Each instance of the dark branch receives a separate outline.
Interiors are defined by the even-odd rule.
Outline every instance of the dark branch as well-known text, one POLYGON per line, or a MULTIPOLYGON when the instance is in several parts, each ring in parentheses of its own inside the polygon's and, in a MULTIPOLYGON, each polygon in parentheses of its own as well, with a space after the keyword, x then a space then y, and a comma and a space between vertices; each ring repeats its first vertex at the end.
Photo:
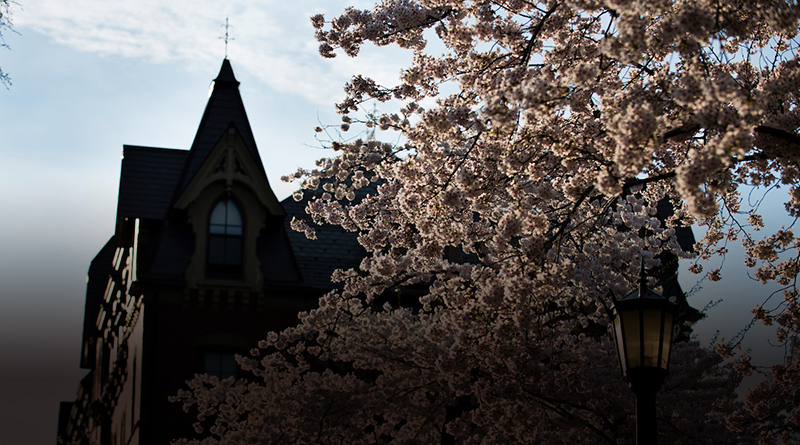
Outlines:
POLYGON ((764 134, 779 138, 795 144, 800 145, 800 136, 794 133, 779 129, 762 125, 755 127, 755 132, 764 134))
POLYGON ((527 65, 530 60, 531 55, 534 44, 539 34, 543 28, 546 21, 549 17, 560 5, 560 3, 555 3, 542 17, 535 27, 531 32, 531 36, 529 41, 525 49, 521 55, 522 59, 522 65, 527 65))

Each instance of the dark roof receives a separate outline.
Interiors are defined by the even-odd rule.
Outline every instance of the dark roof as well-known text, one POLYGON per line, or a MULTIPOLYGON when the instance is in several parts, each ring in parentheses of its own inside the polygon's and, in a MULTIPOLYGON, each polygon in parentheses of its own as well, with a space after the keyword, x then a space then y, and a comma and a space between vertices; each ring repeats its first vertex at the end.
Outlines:
POLYGON ((296 286, 301 285, 300 281, 301 277, 295 257, 292 252, 292 245, 289 240, 286 229, 282 226, 278 226, 277 230, 273 229, 266 229, 262 230, 258 237, 256 249, 256 254, 261 266, 262 274, 264 278, 265 285, 272 287, 276 285, 289 286, 296 286))
POLYGON ((213 90, 208 102, 186 162, 180 177, 178 187, 175 191, 175 199, 180 195, 192 179, 209 154, 231 124, 233 124, 262 173, 266 176, 255 142, 238 87, 239 83, 235 78, 229 59, 224 59, 219 74, 214 81, 213 90))
POLYGON ((302 275, 303 282, 308 286, 321 289, 330 289, 337 283, 332 283, 330 278, 334 270, 339 269, 357 268, 362 259, 366 256, 366 252, 357 240, 357 233, 349 232, 338 226, 326 225, 319 226, 310 222, 310 216, 304 211, 309 199, 315 199, 314 193, 307 192, 303 200, 296 202, 291 196, 280 203, 287 214, 285 222, 285 230, 289 237, 297 263, 302 275), (292 217, 305 220, 311 226, 315 228, 317 239, 311 240, 307 239, 304 233, 296 232, 289 227, 292 217))
POLYGON ((189 152, 184 150, 124 145, 118 204, 118 220, 123 218, 164 219, 167 211, 181 171, 189 152))

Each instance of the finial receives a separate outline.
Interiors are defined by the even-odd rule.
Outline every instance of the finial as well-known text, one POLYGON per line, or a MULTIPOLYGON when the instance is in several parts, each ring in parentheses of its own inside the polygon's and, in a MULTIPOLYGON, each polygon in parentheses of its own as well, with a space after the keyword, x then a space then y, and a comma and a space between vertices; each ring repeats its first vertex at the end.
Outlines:
POLYGON ((641 264, 639 282, 639 298, 644 298, 644 294, 646 293, 647 287, 647 278, 645 272, 645 261, 643 255, 641 259, 641 264))
POLYGON ((225 28, 225 33, 224 37, 219 37, 219 39, 223 39, 225 43, 225 59, 227 59, 227 54, 228 42, 236 39, 229 37, 229 26, 228 17, 226 17, 226 22, 224 26, 225 28))

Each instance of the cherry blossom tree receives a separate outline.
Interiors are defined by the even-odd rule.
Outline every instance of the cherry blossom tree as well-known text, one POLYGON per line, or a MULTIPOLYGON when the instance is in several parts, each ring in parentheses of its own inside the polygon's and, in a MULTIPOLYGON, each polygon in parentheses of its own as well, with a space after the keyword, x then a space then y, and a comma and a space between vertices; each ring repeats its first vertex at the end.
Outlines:
MULTIPOLYGON (((670 376, 659 397, 659 433, 665 443, 797 442, 799 424, 800 308, 797 301, 798 241, 790 227, 762 236, 762 215, 741 205, 740 187, 789 188, 786 213, 800 217, 800 169, 798 27, 800 5, 785 1, 570 0, 546 2, 519 0, 385 0, 370 10, 348 9, 330 21, 319 15, 312 18, 322 57, 357 56, 363 44, 396 45, 415 55, 396 85, 381 85, 359 74, 345 86, 346 97, 337 106, 346 132, 355 123, 402 134, 402 143, 383 143, 371 138, 329 144, 336 155, 286 178, 303 180, 295 199, 307 201, 308 218, 291 224, 312 239, 319 224, 336 224, 354 232, 368 253, 359 270, 336 271, 334 278, 343 287, 321 298, 319 309, 302 314, 299 326, 271 335, 240 364, 255 377, 237 382, 199 375, 176 399, 200 413, 197 428, 210 435, 200 443, 631 443, 633 397, 622 380, 608 332, 608 294, 624 295, 634 287, 642 261, 656 287, 670 257, 701 260, 726 253, 727 241, 741 240, 756 278, 784 286, 782 303, 754 308, 755 319, 777 326, 778 340, 787 347, 786 362, 764 372, 728 343, 710 352, 689 341, 676 344, 670 376), (738 405, 734 391, 743 375, 761 371, 770 377, 738 405), (675 228, 692 224, 706 231, 691 253, 680 248, 675 228), (363 113, 362 104, 374 100, 399 106, 394 113, 363 113), (669 200, 675 213, 668 219, 657 218, 657 204, 669 200), (433 39, 442 50, 441 56, 426 48, 433 39)), ((722 271, 711 270, 707 277, 720 280, 722 271)))
MULTIPOLYGON (((3 38, 3 30, 9 30, 14 31, 11 20, 10 0, 0 0, 0 48, 8 48, 8 47, 3 38)), ((0 84, 4 85, 7 89, 10 86, 11 82, 10 78, 7 73, 0 69, 0 84)))

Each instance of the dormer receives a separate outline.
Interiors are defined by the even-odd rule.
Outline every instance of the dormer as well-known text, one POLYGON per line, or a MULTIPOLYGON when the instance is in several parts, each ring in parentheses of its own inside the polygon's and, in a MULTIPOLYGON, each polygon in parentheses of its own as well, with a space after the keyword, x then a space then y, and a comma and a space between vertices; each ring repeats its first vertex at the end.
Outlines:
POLYGON ((259 156, 238 90, 238 82, 233 75, 230 62, 226 59, 212 86, 212 92, 179 181, 171 209, 184 213, 195 237, 194 250, 186 274, 186 281, 191 288, 214 287, 227 287, 257 291, 263 288, 264 278, 256 250, 258 237, 279 230, 285 218, 285 213, 270 187, 259 156))

